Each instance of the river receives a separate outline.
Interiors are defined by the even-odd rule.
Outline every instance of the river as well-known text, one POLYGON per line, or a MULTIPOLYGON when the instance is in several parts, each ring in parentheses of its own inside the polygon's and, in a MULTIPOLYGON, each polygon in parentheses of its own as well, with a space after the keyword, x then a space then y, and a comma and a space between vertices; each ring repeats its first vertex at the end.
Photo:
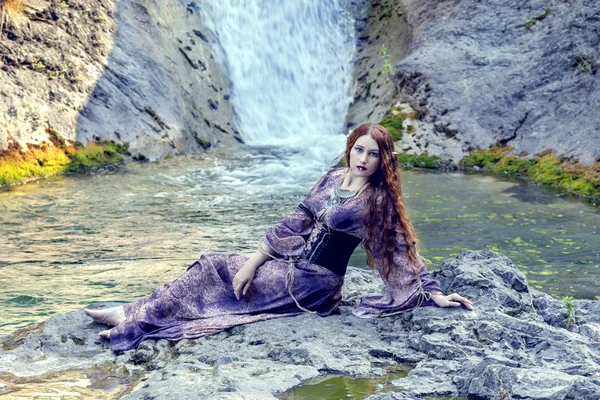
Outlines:
MULTIPOLYGON (((0 336, 18 328, 47 319, 50 315, 72 311, 97 301, 130 301, 149 294, 157 286, 175 278, 202 253, 217 252, 252 253, 268 227, 294 208, 326 167, 302 165, 303 158, 289 158, 289 154, 268 148, 242 148, 236 151, 223 149, 196 156, 174 158, 146 164, 130 163, 116 172, 55 177, 0 191, 0 336)), ((600 214, 597 206, 571 199, 551 191, 521 183, 500 180, 482 175, 404 171, 402 177, 406 202, 423 244, 422 254, 433 262, 430 268, 466 249, 489 248, 509 256, 526 274, 531 285, 554 295, 593 299, 600 295, 600 249, 599 242, 600 214)), ((349 264, 365 268, 364 254, 359 247, 349 264)))

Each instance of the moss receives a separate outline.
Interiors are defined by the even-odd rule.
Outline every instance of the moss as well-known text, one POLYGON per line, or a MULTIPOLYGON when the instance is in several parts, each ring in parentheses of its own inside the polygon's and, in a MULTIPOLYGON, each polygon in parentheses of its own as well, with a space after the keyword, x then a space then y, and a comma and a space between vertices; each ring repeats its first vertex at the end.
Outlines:
POLYGON ((8 148, 0 153, 0 185, 6 185, 23 183, 36 178, 68 172, 81 171, 108 165, 120 164, 123 160, 122 155, 128 154, 128 145, 108 141, 95 143, 88 143, 85 147, 81 143, 64 140, 61 134, 49 126, 46 131, 51 144, 43 143, 39 145, 30 144, 27 151, 23 151, 22 147, 16 143, 11 144, 8 148))
POLYGON ((486 150, 479 150, 460 160, 459 165, 467 169, 477 167, 487 171, 506 174, 510 176, 530 179, 534 182, 559 187, 592 198, 600 198, 600 161, 590 166, 585 166, 577 162, 559 159, 555 154, 549 151, 545 152, 538 158, 527 159, 508 155, 511 151, 512 147, 497 147, 486 150))
POLYGON ((466 168, 470 168, 477 167, 485 169, 491 168, 510 152, 514 148, 510 147, 496 147, 486 150, 481 150, 474 152, 470 154, 459 162, 459 165, 466 168))
POLYGON ((380 123, 381 125, 385 127, 392 137, 393 141, 397 141, 402 138, 403 130, 404 130, 403 125, 404 120, 407 118, 406 114, 401 112, 399 108, 393 107, 387 114, 384 118, 380 123))
POLYGON ((442 167, 441 159, 439 157, 426 155, 425 154, 419 155, 415 155, 411 154, 401 153, 398 157, 401 166, 405 168, 419 168, 438 169, 442 167))
POLYGON ((527 159, 521 158, 514 156, 505 156, 498 161, 494 166, 493 164, 492 170, 496 172, 502 172, 507 173, 510 175, 521 175, 526 173, 530 167, 537 162, 533 159, 527 159))
POLYGON ((121 163, 123 159, 121 155, 120 148, 114 143, 107 142, 103 143, 89 143, 69 156, 70 162, 66 171, 81 171, 101 167, 107 165, 112 165, 121 163))

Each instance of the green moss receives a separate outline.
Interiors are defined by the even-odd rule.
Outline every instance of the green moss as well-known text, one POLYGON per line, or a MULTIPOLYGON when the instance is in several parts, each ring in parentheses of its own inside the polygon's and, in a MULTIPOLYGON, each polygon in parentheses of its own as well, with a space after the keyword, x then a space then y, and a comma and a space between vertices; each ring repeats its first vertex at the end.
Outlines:
POLYGON ((493 164, 492 170, 496 172, 502 172, 506 173, 510 175, 518 175, 527 173, 529 168, 537 162, 533 159, 527 159, 521 158, 514 156, 505 156, 498 161, 494 166, 493 164))
POLYGON ((69 171, 79 171, 101 167, 107 165, 112 165, 120 163, 123 161, 122 155, 122 149, 115 144, 110 142, 106 143, 88 143, 88 145, 83 148, 81 148, 69 156, 70 162, 67 169, 69 171))
POLYGON ((550 152, 544 152, 540 158, 528 159, 507 155, 512 151, 512 147, 498 147, 485 150, 479 150, 469 155, 459 162, 460 166, 467 169, 477 167, 487 171, 506 174, 510 176, 527 178, 537 183, 545 184, 563 188, 573 192, 594 198, 600 198, 600 161, 591 166, 585 166, 576 162, 560 160, 556 155, 550 152))
POLYGON ((420 168, 437 169, 442 167, 441 159, 439 157, 426 155, 416 155, 401 153, 398 157, 400 164, 405 168, 420 168))
POLYGON ((404 128, 403 127, 403 122, 407 117, 405 113, 401 112, 399 108, 393 107, 387 114, 384 118, 380 123, 391 135, 393 140, 396 141, 401 140, 404 128))
POLYGON ((510 147, 497 147, 486 150, 479 150, 470 154, 459 162, 459 165, 463 167, 470 168, 477 167, 485 169, 491 168, 510 152, 514 148, 510 147))
POLYGON ((118 164, 123 161, 122 154, 128 154, 128 145, 119 144, 112 142, 88 143, 85 147, 79 143, 64 140, 59 132, 48 126, 46 132, 52 144, 44 143, 37 145, 31 144, 26 152, 17 144, 13 144, 7 149, 0 153, 0 185, 19 184, 40 177, 75 171, 80 171, 108 165, 118 164))

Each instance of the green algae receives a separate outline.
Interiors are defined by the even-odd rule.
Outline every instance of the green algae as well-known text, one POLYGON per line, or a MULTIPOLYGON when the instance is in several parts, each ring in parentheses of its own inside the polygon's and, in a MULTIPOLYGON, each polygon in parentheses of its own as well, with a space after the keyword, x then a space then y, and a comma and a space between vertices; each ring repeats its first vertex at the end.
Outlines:
POLYGON ((327 400, 348 399, 361 400, 374 393, 381 393, 393 391, 394 387, 390 381, 403 378, 407 376, 408 372, 413 367, 403 366, 396 370, 392 370, 382 376, 373 378, 355 378, 347 376, 335 374, 329 374, 318 376, 304 383, 281 394, 277 395, 278 399, 293 400, 327 400))
POLYGON ((533 182, 565 189, 574 193, 593 198, 600 198, 600 161, 596 161, 592 166, 586 166, 574 161, 562 160, 553 153, 549 151, 544 152, 539 158, 525 158, 508 155, 514 148, 508 147, 496 147, 485 150, 479 150, 468 155, 459 162, 459 166, 465 169, 479 169, 495 173, 499 173, 514 177, 532 180, 533 182))
POLYGON ((23 183, 41 177, 72 172, 79 172, 111 165, 123 163, 123 155, 128 154, 128 144, 118 144, 112 141, 96 142, 91 142, 84 146, 80 143, 63 139, 62 134, 48 126, 46 132, 51 143, 31 144, 25 152, 19 144, 13 143, 6 149, 0 153, 0 186, 23 183))

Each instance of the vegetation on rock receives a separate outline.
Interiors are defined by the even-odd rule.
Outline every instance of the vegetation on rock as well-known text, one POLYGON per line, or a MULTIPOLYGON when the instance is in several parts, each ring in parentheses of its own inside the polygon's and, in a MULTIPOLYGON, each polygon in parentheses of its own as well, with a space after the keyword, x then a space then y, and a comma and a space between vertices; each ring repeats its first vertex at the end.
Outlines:
POLYGON ((546 151, 538 158, 532 158, 528 159, 508 154, 514 149, 509 146, 506 147, 496 147, 485 150, 479 150, 469 155, 459 162, 460 167, 468 168, 476 168, 491 172, 504 173, 515 177, 528 178, 537 183, 541 183, 563 188, 588 197, 600 198, 600 160, 590 166, 586 166, 574 161, 562 160, 550 151, 546 151))
POLYGON ((401 153, 398 157, 401 166, 405 168, 419 168, 438 169, 443 166, 442 162, 440 158, 435 156, 430 156, 426 154, 417 155, 413 154, 401 153))
POLYGON ((11 144, 8 148, 0 152, 0 185, 5 185, 23 183, 36 178, 68 172, 79 172, 104 166, 119 164, 123 161, 123 155, 128 154, 128 146, 110 141, 99 142, 95 143, 91 142, 84 146, 80 143, 66 140, 56 131, 49 126, 46 132, 51 143, 30 144, 25 152, 20 145, 16 143, 11 144))
POLYGON ((571 296, 566 296, 564 297, 563 298, 563 302, 566 308, 566 311, 567 317, 564 322, 565 322, 565 325, 566 329, 570 329, 572 325, 576 324, 576 307, 574 302, 574 298, 571 296))
POLYGON ((401 139, 404 132, 403 122, 407 118, 406 114, 402 112, 400 107, 392 107, 385 117, 380 123, 390 134, 393 140, 397 141, 401 139))

